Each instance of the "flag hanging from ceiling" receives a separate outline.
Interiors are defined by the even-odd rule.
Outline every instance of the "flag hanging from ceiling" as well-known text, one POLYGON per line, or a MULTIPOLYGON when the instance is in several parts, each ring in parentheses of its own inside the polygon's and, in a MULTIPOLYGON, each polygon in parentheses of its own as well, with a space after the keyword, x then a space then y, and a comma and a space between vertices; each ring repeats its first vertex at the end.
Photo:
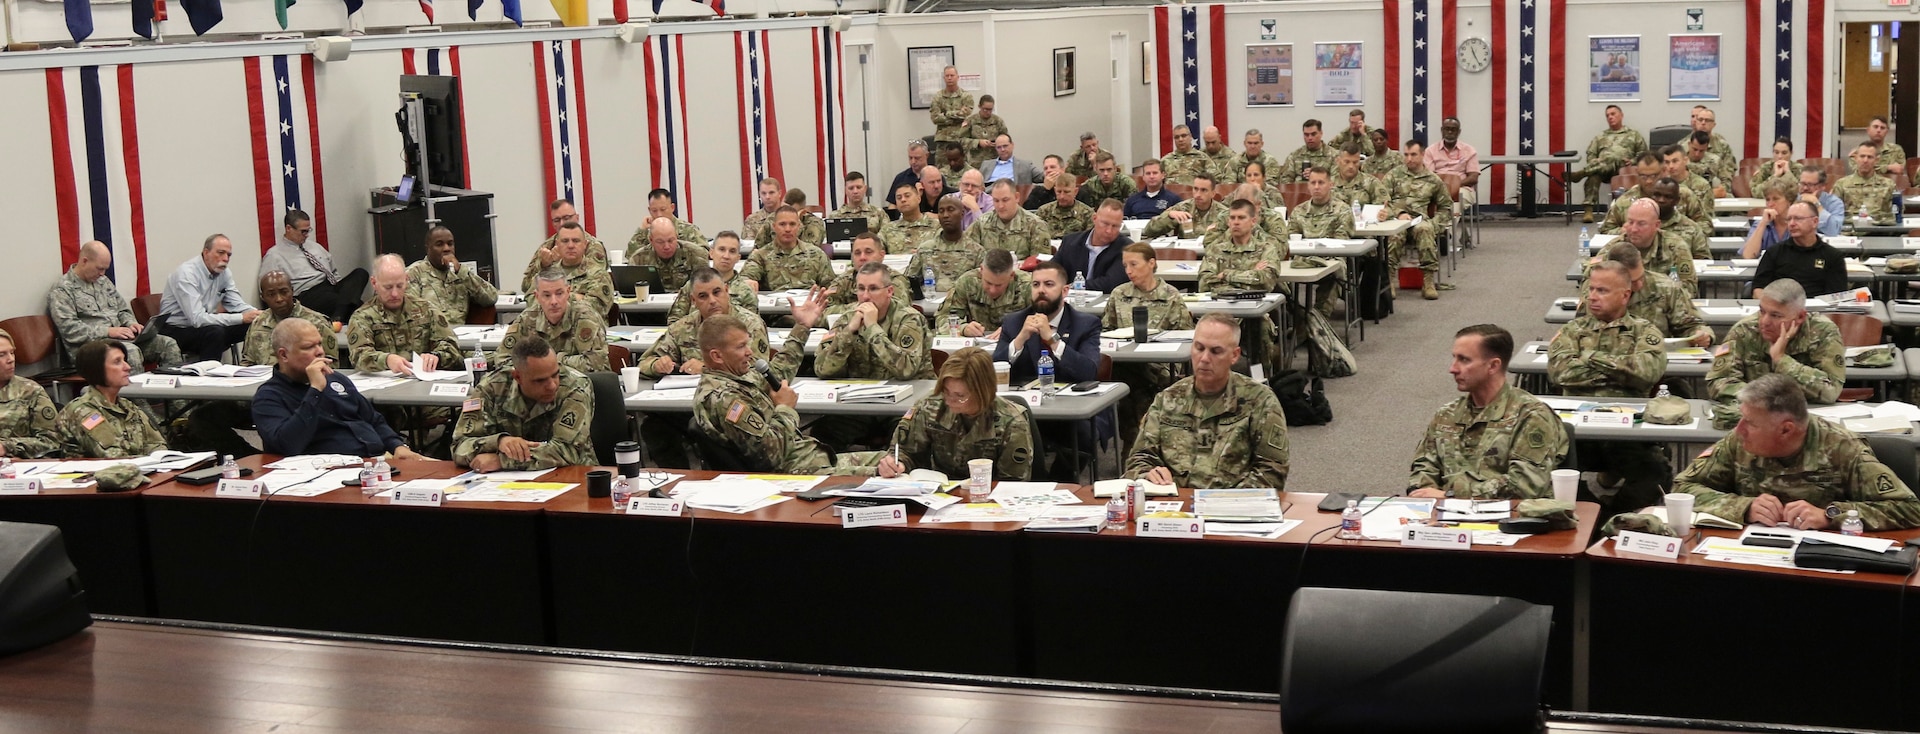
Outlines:
POLYGON ((132 64, 45 69, 55 199, 60 241, 62 271, 76 263, 81 243, 95 239, 106 245, 115 256, 108 273, 124 295, 135 296, 152 292, 149 274, 133 68, 132 64))
POLYGON ((694 203, 692 198, 689 139, 683 36, 676 34, 651 37, 645 45, 644 62, 647 80, 646 95, 649 110, 648 133, 649 168, 654 188, 666 189, 673 194, 680 219, 691 220, 694 216, 694 203))
MULTIPOLYGON (((1549 63, 1549 59, 1565 58, 1565 0, 1493 0, 1490 27, 1491 123, 1483 156, 1518 155, 1545 155, 1566 148, 1564 115, 1567 86, 1564 64, 1549 63)), ((1488 203, 1509 203, 1518 190, 1517 169, 1511 166, 1494 166, 1487 169, 1488 203)), ((1550 170, 1543 167, 1535 180, 1535 195, 1557 203, 1564 199, 1558 185, 1544 175, 1550 170)), ((1584 80, 1584 55, 1575 66, 1584 80)), ((1562 165, 1550 168, 1556 177, 1564 173, 1562 165)))
POLYGON ((840 198, 844 192, 841 182, 845 170, 843 117, 844 113, 841 91, 842 62, 840 34, 825 27, 811 29, 812 41, 815 123, 819 197, 823 206, 830 211, 840 208, 840 198))
POLYGON ((564 26, 572 27, 589 25, 591 21, 589 16, 588 0, 549 0, 564 26))
POLYGON ((94 32, 94 26, 90 0, 64 0, 64 12, 66 25, 72 38, 77 43, 85 40, 94 32))
MULTIPOLYGON (((1775 138, 1786 137, 1794 142, 1794 149, 1804 158, 1828 157, 1824 144, 1827 97, 1824 65, 1827 49, 1828 0, 1746 0, 1745 118, 1740 156, 1749 158, 1766 156, 1775 138)), ((1730 138, 1732 129, 1716 131, 1730 138)), ((1719 112, 1717 119, 1725 121, 1729 115, 1719 112)))
POLYGON ((1226 48, 1226 17, 1224 4, 1202 6, 1156 6, 1153 11, 1154 73, 1151 79, 1156 110, 1155 123, 1160 152, 1170 152, 1173 145, 1173 126, 1187 124, 1194 139, 1199 141, 1205 126, 1217 126, 1225 139, 1234 139, 1228 124, 1228 104, 1226 48))
POLYGON ((286 211, 300 209, 311 215, 318 243, 329 243, 324 195, 313 58, 304 54, 297 56, 278 55, 243 59, 252 143, 257 215, 262 253, 277 243, 286 211))
POLYGON ((770 177, 788 185, 783 169, 774 99, 772 66, 768 58, 768 31, 735 31, 737 91, 740 99, 739 109, 742 182, 744 191, 743 213, 749 213, 758 208, 757 190, 759 180, 770 177))
POLYGON ((534 42, 535 81, 541 131, 546 197, 541 210, 544 218, 547 202, 563 199, 573 202, 587 231, 596 232, 585 86, 579 71, 583 64, 579 39, 534 42))

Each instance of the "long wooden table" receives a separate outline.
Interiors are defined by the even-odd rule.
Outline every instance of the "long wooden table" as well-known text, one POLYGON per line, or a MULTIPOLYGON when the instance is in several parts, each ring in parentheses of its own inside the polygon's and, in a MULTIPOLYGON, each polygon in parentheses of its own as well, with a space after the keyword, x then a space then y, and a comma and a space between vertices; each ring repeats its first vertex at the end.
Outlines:
MULTIPOLYGON (((86 588, 89 608, 96 612, 143 615, 152 613, 151 585, 147 567, 146 524, 138 489, 122 492, 102 492, 95 488, 77 489, 45 489, 38 494, 0 496, 0 521, 53 525, 60 528, 64 546, 86 588)), ((148 487, 170 482, 180 472, 151 473, 148 487)))

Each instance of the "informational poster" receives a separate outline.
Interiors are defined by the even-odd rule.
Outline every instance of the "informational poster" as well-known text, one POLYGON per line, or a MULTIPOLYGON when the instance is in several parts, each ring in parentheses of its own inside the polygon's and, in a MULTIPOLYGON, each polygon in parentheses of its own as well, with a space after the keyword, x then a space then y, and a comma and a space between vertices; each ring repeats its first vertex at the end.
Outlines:
POLYGON ((1590 36, 1590 100, 1637 101, 1641 93, 1640 38, 1636 36, 1590 36))
POLYGON ((1721 66, 1721 37, 1717 34, 1693 35, 1670 35, 1669 99, 1675 101, 1720 100, 1721 66))
POLYGON ((1248 44, 1246 48, 1247 72, 1247 107, 1285 107, 1294 105, 1294 76, 1291 44, 1248 44))
POLYGON ((910 109, 930 109, 933 96, 944 88, 943 74, 946 67, 954 64, 954 48, 950 46, 936 47, 914 47, 907 50, 910 109))
POLYGON ((1364 104, 1364 86, 1362 48, 1363 44, 1359 42, 1315 43, 1316 93, 1316 105, 1328 106, 1359 105, 1364 104))

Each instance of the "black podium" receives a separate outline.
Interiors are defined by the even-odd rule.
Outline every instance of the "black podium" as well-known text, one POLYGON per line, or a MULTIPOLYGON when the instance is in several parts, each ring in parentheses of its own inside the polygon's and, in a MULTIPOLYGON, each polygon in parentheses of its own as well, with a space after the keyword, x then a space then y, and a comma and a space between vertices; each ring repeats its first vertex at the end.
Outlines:
MULTIPOLYGON (((457 259, 476 263, 480 277, 497 285, 500 279, 495 275, 496 253, 492 223, 493 194, 484 192, 433 186, 434 215, 454 233, 457 259)), ((425 257, 425 240, 428 227, 426 205, 418 202, 402 205, 397 201, 395 188, 372 189, 370 213, 374 220, 376 254, 396 254, 410 264, 425 257)))

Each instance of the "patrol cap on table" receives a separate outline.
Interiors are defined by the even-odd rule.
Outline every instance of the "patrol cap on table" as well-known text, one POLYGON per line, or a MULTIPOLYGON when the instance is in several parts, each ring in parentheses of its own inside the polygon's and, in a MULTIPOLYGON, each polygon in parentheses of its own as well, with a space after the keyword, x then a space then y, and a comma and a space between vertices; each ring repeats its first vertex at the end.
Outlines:
POLYGON ((137 488, 147 483, 148 479, 139 467, 131 463, 119 463, 94 472, 94 477, 98 490, 105 492, 119 492, 137 488))
POLYGON ((1646 405, 1643 415, 1644 422, 1662 425, 1684 425, 1692 420, 1691 407, 1687 401, 1679 397, 1667 396, 1652 398, 1646 405))

